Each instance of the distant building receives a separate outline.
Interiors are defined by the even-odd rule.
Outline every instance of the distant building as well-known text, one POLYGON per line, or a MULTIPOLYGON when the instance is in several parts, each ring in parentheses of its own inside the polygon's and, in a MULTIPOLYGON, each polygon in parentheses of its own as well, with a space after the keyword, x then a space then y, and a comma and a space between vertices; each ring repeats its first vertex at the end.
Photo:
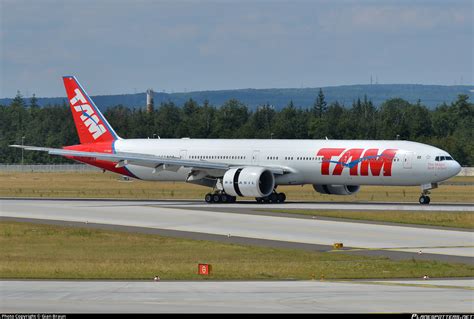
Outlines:
POLYGON ((154 93, 153 89, 149 89, 146 91, 147 97, 147 113, 149 113, 153 112, 154 108, 154 93))

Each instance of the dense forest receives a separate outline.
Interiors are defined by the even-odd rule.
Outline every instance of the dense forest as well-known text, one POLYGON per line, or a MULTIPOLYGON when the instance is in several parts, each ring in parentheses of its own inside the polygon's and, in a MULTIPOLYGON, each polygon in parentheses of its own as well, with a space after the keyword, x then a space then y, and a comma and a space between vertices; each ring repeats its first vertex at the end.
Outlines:
MULTIPOLYGON (((459 95, 457 99, 450 104, 444 103, 431 110, 419 102, 413 104, 399 98, 389 99, 377 106, 366 98, 356 100, 349 106, 337 102, 327 103, 321 89, 312 106, 299 106, 290 101, 285 107, 278 111, 268 104, 261 105, 254 111, 240 101, 233 99, 218 106, 212 105, 206 101, 200 104, 191 99, 178 106, 172 102, 163 102, 155 109, 150 112, 140 108, 132 109, 119 105, 107 109, 104 115, 122 138, 178 138, 183 137, 206 138, 319 139, 394 139, 417 141, 439 147, 447 151, 464 166, 474 166, 473 124, 474 106, 467 95, 459 95)), ((69 107, 64 104, 39 107, 36 97, 26 100, 19 93, 9 105, 0 105, 0 163, 21 163, 21 150, 9 148, 8 144, 19 144, 55 147, 77 144, 78 140, 69 107)), ((69 160, 37 152, 24 152, 24 163, 61 163, 69 160)))

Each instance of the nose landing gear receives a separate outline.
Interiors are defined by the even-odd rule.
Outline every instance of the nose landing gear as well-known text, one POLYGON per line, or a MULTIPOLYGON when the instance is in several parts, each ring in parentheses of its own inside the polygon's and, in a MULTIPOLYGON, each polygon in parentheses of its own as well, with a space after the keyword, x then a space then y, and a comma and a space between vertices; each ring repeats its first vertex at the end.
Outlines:
POLYGON ((426 205, 430 203, 430 197, 426 195, 430 194, 430 190, 432 189, 436 189, 438 186, 438 184, 436 183, 428 183, 430 184, 425 184, 421 185, 422 194, 421 195, 419 199, 419 203, 423 205, 426 205))
POLYGON ((419 199, 419 203, 423 205, 426 205, 430 203, 430 197, 423 194, 424 195, 421 195, 419 199))

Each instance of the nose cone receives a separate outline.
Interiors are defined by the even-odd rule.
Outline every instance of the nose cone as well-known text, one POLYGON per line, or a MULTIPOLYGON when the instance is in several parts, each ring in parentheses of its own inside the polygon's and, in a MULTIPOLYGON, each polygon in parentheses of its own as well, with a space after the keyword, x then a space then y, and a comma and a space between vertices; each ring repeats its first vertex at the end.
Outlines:
POLYGON ((451 173, 452 171, 452 176, 454 176, 458 175, 461 171, 461 166, 457 161, 453 161, 451 166, 450 169, 451 173))

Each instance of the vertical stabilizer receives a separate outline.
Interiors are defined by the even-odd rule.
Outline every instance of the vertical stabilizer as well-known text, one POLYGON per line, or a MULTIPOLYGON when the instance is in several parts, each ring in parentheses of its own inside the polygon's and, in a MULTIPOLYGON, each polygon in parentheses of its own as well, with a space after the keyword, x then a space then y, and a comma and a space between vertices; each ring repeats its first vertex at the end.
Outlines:
POLYGON ((119 138, 100 111, 88 95, 74 76, 64 76, 63 79, 74 120, 81 144, 93 143, 111 141, 115 140, 119 138))

